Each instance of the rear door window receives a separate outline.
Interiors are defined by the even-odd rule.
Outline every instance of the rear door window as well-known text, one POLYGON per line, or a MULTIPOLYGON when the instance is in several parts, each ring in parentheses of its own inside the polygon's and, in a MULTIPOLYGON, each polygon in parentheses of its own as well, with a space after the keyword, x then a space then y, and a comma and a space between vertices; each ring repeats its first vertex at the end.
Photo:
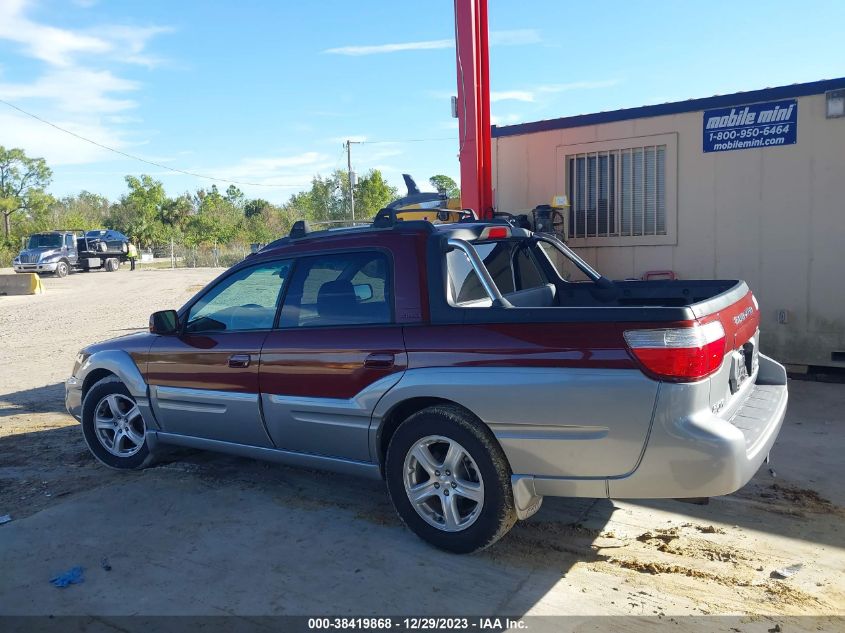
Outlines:
POLYGON ((389 261, 385 253, 369 251, 305 257, 298 261, 283 307, 280 327, 316 327, 384 324, 392 322, 392 298, 389 261))
MULTIPOLYGON (((548 282, 525 243, 513 241, 499 241, 473 245, 502 295, 543 285, 548 282)), ((455 304, 464 304, 490 299, 465 253, 458 249, 452 249, 446 255, 450 300, 455 304)))

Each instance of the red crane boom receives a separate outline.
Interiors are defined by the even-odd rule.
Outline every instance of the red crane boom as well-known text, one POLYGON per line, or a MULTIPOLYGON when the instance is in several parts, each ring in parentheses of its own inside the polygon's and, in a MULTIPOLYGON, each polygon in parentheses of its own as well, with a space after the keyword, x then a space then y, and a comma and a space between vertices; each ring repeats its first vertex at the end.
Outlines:
POLYGON ((461 175, 461 206, 476 211, 481 219, 492 219, 494 206, 492 183, 488 31, 487 0, 454 0, 457 67, 457 104, 459 127, 459 155, 461 175))

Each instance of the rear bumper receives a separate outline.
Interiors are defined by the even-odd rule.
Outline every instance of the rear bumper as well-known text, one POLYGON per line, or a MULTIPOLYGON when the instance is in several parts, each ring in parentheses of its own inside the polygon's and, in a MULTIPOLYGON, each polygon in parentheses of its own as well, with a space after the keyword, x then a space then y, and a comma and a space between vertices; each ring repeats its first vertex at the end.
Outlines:
POLYGON ((738 490, 752 478, 765 460, 776 440, 784 419, 788 398, 785 368, 771 359, 760 354, 758 374, 732 410, 712 413, 709 402, 709 384, 704 382, 689 384, 661 384, 651 428, 645 447, 637 465, 629 475, 613 478, 579 478, 516 476, 514 483, 515 494, 519 492, 519 503, 526 507, 542 496, 637 498, 689 498, 725 495, 738 490), (517 488, 515 480, 522 480, 517 488))
POLYGON ((58 264, 58 262, 53 262, 51 263, 23 264, 14 264, 13 267, 15 272, 22 273, 55 272, 58 264))
POLYGON ((760 355, 758 376, 736 408, 722 417, 700 406, 703 394, 687 393, 682 385, 672 385, 661 391, 651 433, 639 467, 628 477, 608 480, 608 495, 617 498, 681 498, 717 496, 732 493, 746 484, 755 474, 767 457, 776 439, 784 420, 788 398, 785 369, 769 357, 760 355), (697 413, 684 415, 683 410, 697 413))

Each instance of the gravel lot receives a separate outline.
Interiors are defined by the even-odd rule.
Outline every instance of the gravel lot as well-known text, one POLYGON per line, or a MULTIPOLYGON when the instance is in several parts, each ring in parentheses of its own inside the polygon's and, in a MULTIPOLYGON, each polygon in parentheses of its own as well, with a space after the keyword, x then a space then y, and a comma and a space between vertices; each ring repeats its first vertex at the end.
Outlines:
MULTIPOLYGON (((772 455, 776 478, 764 469, 745 489, 704 506, 671 501, 647 502, 547 499, 542 510, 487 552, 461 558, 430 549, 400 525, 382 484, 200 452, 174 452, 145 473, 117 473, 100 466, 86 451, 78 425, 63 410, 63 384, 77 351, 86 344, 143 328, 153 310, 178 306, 221 271, 207 269, 77 274, 63 280, 46 278, 43 296, 0 298, 0 515, 11 514, 12 522, 0 526, 0 614, 238 614, 481 614, 628 614, 672 619, 683 615, 734 614, 768 627, 786 615, 845 615, 845 509, 845 459, 845 385, 793 381, 787 421, 772 455), (85 583, 61 590, 49 585, 49 578, 76 565, 85 567, 85 583), (773 578, 773 570, 801 562, 801 571, 786 580, 773 578)), ((819 620, 795 622, 814 629, 819 620)))

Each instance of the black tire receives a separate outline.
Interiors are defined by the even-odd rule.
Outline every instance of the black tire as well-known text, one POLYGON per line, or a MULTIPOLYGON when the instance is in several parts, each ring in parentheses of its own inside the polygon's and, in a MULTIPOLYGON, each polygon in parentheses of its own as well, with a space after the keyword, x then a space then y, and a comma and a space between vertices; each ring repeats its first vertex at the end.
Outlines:
POLYGON ((108 272, 113 272, 117 271, 119 267, 119 263, 117 259, 113 258, 108 258, 105 263, 105 270, 108 272))
POLYGON ((63 278, 67 276, 69 272, 69 265, 66 260, 62 260, 58 262, 57 267, 55 272, 55 276, 59 278, 63 278))
MULTIPOLYGON (((511 484, 511 469, 501 448, 489 429, 467 411, 457 406, 449 405, 436 405, 417 412, 402 423, 391 438, 386 457, 385 475, 390 496, 394 506, 403 522, 422 539, 438 548, 456 553, 469 553, 489 547, 507 533, 516 522, 516 515, 511 484), (475 521, 459 531, 448 531, 435 527, 422 517, 410 500, 405 487, 405 467, 407 454, 420 440, 430 436, 440 436, 458 443, 477 466, 478 475, 483 483, 483 503, 475 521)), ((442 488, 449 488, 447 483, 442 488)))
POLYGON ((124 384, 115 375, 100 380, 91 387, 85 396, 82 409, 82 428, 85 441, 89 449, 96 459, 108 467, 121 470, 146 468, 154 460, 149 448, 149 442, 145 432, 143 442, 135 453, 129 456, 123 457, 111 453, 100 440, 95 429, 95 415, 97 410, 107 396, 114 395, 120 396, 123 402, 126 398, 134 404, 135 401, 124 384))

